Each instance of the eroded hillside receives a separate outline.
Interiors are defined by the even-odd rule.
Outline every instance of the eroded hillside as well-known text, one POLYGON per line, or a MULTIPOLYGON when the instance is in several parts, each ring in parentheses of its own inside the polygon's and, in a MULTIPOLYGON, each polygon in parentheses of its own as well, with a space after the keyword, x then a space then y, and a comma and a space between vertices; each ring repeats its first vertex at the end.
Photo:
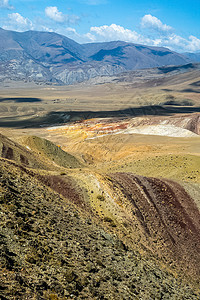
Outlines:
POLYGON ((40 139, 34 145, 34 152, 30 147, 35 138, 28 138, 29 144, 29 149, 25 149, 2 136, 4 143, 4 148, 12 145, 15 151, 26 152, 35 159, 40 157, 38 164, 41 168, 32 167, 24 161, 18 161, 17 156, 1 158, 1 197, 1 250, 2 254, 1 267, 1 298, 6 299, 25 299, 29 298, 44 299, 116 299, 147 299, 152 298, 159 299, 164 295, 166 299, 195 299, 199 297, 198 281, 199 277, 200 213, 192 196, 188 194, 184 187, 174 181, 140 176, 131 173, 121 172, 103 174, 86 165, 74 166, 74 169, 58 164, 59 160, 54 160, 53 155, 63 157, 62 151, 54 151, 51 155, 52 162, 54 167, 42 169, 42 165, 49 166, 50 155, 47 159, 44 154, 57 146, 40 139), (37 148, 44 151, 42 155, 38 156, 37 148))

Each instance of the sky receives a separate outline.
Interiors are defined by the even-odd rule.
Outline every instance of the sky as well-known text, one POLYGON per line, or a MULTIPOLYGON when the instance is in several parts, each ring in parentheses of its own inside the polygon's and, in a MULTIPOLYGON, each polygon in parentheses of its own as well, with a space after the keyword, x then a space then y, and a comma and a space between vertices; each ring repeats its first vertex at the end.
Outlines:
POLYGON ((138 1, 132 0, 42 0, 0 0, 0 26, 4 29, 23 32, 28 30, 51 31, 64 35, 80 43, 100 42, 118 40, 140 44, 163 47, 163 46, 175 51, 182 52, 200 52, 200 0, 142 0, 138 1))

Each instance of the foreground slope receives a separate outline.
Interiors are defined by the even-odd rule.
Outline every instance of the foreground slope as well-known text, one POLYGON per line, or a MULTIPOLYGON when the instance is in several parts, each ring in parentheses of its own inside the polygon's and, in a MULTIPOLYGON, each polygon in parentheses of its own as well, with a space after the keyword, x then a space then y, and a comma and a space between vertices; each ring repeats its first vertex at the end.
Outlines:
POLYGON ((150 259, 144 258, 138 252, 128 248, 119 240, 115 234, 108 233, 90 216, 78 210, 67 200, 41 185, 36 178, 31 177, 27 172, 8 162, 1 161, 1 233, 0 237, 2 257, 1 264, 1 298, 6 299, 25 299, 29 298, 44 299, 66 299, 70 298, 75 299, 131 299, 144 299, 155 298, 159 299, 163 296, 167 299, 198 299, 198 292, 183 281, 168 271, 164 271, 157 263, 150 259))
MULTIPOLYGON (((193 197, 185 189, 182 185, 170 180, 144 177, 125 172, 119 172, 103 174, 97 172, 92 168, 78 166, 73 169, 57 165, 52 169, 43 169, 31 168, 27 165, 11 157, 2 157, 0 161, 1 243, 2 258, 0 266, 2 272, 0 296, 4 299, 25 299, 29 298, 44 299, 153 299, 196 299, 200 296, 199 285, 200 259, 199 255, 200 238, 199 234, 200 222, 200 214, 193 197)), ((46 157, 41 154, 40 158, 46 165, 46 157)), ((38 138, 37 144, 48 145, 44 139, 44 144, 38 138)), ((63 153, 58 151, 56 155, 60 156, 64 159, 63 153)), ((7 138, 7 143, 13 144, 7 138)), ((22 151, 24 147, 18 146, 22 151)))

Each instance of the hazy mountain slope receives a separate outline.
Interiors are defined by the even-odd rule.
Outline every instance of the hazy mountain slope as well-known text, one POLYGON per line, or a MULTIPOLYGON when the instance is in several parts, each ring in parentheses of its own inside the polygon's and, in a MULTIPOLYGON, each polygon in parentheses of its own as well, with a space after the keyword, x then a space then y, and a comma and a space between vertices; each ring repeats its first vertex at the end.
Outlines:
POLYGON ((72 40, 64 36, 51 32, 38 32, 34 31, 22 32, 17 32, 0 29, 0 38, 1 42, 0 51, 0 81, 9 80, 24 80, 40 82, 52 81, 65 84, 69 84, 77 82, 81 82, 97 76, 116 74, 126 70, 131 70, 155 67, 166 65, 180 65, 188 63, 191 60, 182 55, 165 48, 151 47, 118 41, 105 43, 79 44, 72 40))
POLYGON ((68 38, 58 34, 50 32, 43 32, 30 31, 22 33, 13 32, 13 39, 33 58, 38 62, 46 65, 59 64, 64 64, 75 61, 81 61, 83 56, 84 56, 82 50, 81 45, 68 38))
POLYGON ((191 53, 187 52, 182 54, 187 57, 194 62, 200 62, 200 53, 199 52, 195 53, 191 53))
POLYGON ((164 65, 180 65, 184 64, 189 61, 186 57, 170 50, 165 48, 154 47, 132 44, 133 43, 117 42, 107 42, 109 43, 92 44, 88 44, 84 45, 87 51, 90 55, 90 58, 97 61, 121 64, 128 70, 156 67, 164 65))
POLYGON ((69 61, 76 60, 82 60, 83 54, 82 48, 79 44, 72 40, 68 38, 58 34, 50 32, 39 32, 35 31, 19 32, 9 31, 0 29, 0 34, 1 44, 0 49, 4 51, 9 53, 9 51, 16 50, 25 52, 30 58, 34 59, 38 62, 53 64, 60 63, 65 63, 69 61))
POLYGON ((17 41, 16 42, 13 36, 15 34, 11 31, 4 30, 0 28, 0 61, 8 61, 12 59, 16 59, 22 57, 24 52, 23 49, 17 41))

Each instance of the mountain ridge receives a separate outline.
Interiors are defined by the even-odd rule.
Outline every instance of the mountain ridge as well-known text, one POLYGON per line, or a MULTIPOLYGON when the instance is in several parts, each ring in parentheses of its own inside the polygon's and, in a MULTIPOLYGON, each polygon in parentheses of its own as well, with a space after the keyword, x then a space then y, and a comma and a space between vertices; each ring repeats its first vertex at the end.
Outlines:
POLYGON ((16 81, 21 80, 40 82, 53 82, 59 84, 72 84, 81 82, 99 76, 115 74, 130 70, 158 67, 169 65, 183 65, 192 61, 185 56, 163 47, 158 47, 148 46, 120 41, 116 41, 99 43, 92 43, 80 44, 65 36, 52 32, 29 31, 23 32, 17 32, 0 29, 0 38, 1 42, 0 51, 0 80, 2 81, 11 79, 16 81))

